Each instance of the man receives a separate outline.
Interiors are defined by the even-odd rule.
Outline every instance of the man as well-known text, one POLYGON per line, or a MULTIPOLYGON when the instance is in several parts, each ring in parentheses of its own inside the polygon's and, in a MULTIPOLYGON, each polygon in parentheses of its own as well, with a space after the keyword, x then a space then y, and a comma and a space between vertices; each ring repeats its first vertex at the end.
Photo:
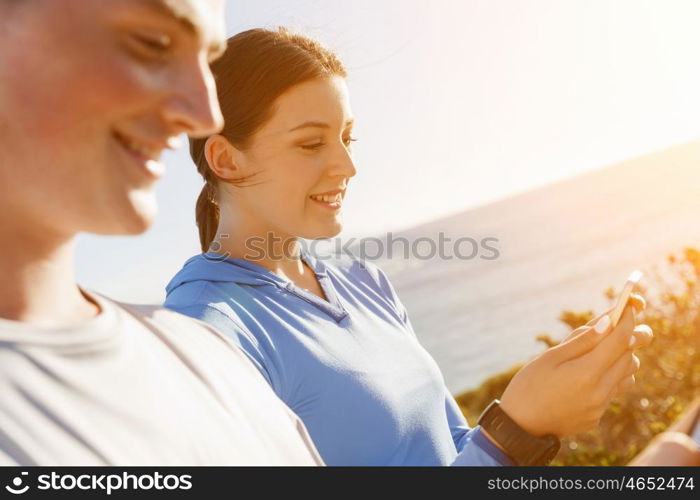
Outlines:
POLYGON ((223 0, 0 0, 0 104, 0 319, 0 463, 26 465, 318 464, 322 463, 301 422, 276 397, 244 355, 209 326, 159 308, 121 304, 76 286, 73 264, 76 233, 122 234, 139 234, 150 226, 156 211, 154 185, 164 171, 159 159, 163 149, 175 147, 178 134, 209 135, 223 126, 208 62, 224 49, 223 0))

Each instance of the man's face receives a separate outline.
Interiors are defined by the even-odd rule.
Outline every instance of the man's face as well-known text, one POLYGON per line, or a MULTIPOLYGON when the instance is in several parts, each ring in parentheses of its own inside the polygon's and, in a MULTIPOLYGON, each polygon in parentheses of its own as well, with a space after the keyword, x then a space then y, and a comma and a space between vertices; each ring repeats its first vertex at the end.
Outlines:
POLYGON ((5 206, 31 223, 68 235, 81 231, 105 234, 138 234, 148 227, 156 213, 154 184, 164 171, 159 161, 162 150, 173 146, 178 134, 208 135, 221 129, 222 120, 208 63, 222 51, 225 43, 222 0, 0 0, 0 107, 0 192, 5 206))

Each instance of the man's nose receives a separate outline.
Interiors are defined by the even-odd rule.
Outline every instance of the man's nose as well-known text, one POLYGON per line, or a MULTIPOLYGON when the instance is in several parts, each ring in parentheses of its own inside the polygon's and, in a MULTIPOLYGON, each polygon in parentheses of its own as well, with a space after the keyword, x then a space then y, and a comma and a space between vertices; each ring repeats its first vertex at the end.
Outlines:
POLYGON ((207 63, 203 61, 198 64, 196 69, 186 72, 173 84, 173 90, 168 98, 163 111, 166 122, 180 133, 184 132, 193 137, 205 137, 218 132, 223 128, 224 120, 219 105, 214 78, 207 63))

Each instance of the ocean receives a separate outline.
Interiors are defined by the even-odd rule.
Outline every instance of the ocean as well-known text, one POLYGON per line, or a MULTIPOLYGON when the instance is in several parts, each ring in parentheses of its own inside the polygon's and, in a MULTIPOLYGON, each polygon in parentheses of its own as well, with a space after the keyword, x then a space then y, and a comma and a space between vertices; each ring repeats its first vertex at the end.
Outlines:
POLYGON ((667 255, 689 246, 700 246, 700 144, 700 140, 589 173, 410 229, 393 233, 394 242, 402 237, 415 246, 422 257, 402 258, 403 246, 398 245, 392 258, 375 260, 389 276, 407 310, 419 339, 440 365, 449 389, 455 394, 478 386, 484 379, 542 352, 546 346, 535 339, 538 334, 547 333, 557 340, 564 337, 569 329, 557 319, 563 310, 602 312, 610 305, 603 292, 612 285, 618 291, 630 272, 638 267, 650 277, 660 272, 667 255), (441 233, 445 239, 471 238, 477 242, 494 237, 487 246, 496 247, 496 252, 482 249, 474 259, 468 241, 462 247, 462 258, 429 257, 430 244, 420 238, 439 239, 441 233))

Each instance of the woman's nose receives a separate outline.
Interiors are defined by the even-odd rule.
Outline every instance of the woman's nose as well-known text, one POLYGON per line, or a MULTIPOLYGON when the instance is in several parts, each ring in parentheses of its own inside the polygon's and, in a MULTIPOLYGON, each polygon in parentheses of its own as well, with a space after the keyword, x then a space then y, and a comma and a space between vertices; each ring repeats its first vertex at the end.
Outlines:
POLYGON ((341 175, 349 178, 355 176, 357 172, 351 153, 344 145, 340 151, 338 156, 334 162, 331 172, 334 175, 341 175))

